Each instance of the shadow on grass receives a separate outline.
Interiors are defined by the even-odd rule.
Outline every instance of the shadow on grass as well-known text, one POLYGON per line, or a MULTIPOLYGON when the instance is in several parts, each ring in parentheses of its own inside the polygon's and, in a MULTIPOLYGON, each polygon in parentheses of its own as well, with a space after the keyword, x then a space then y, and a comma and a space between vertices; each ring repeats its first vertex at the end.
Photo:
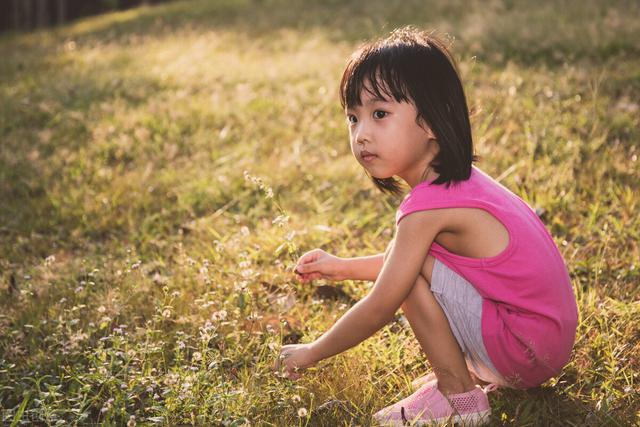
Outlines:
POLYGON ((627 423, 618 417, 611 416, 609 408, 597 408, 595 404, 589 404, 575 399, 559 391, 553 387, 540 387, 524 391, 508 390, 501 390, 496 397, 489 395, 492 406, 492 417, 493 425, 515 423, 519 426, 565 426, 569 425, 582 426, 623 426, 627 423))
MULTIPOLYGON (((227 31, 252 39, 270 49, 268 41, 280 37, 279 31, 288 30, 301 33, 319 32, 332 41, 354 43, 407 24, 450 32, 462 40, 458 55, 478 55, 482 61, 500 63, 511 60, 527 64, 558 66, 573 58, 597 64, 618 57, 639 58, 640 48, 637 43, 638 27, 630 17, 637 4, 623 1, 616 3, 597 1, 581 4, 557 1, 544 6, 508 2, 492 4, 442 1, 426 5, 421 1, 394 2, 354 0, 346 3, 333 0, 316 2, 273 0, 175 1, 177 2, 90 18, 46 33, 52 37, 33 37, 11 34, 0 36, 0 56, 9 58, 0 68, 5 84, 0 87, 0 94, 7 95, 12 84, 28 85, 22 91, 29 94, 29 100, 17 103, 8 95, 0 106, 0 138, 4 139, 0 154, 0 217, 4 225, 0 230, 11 241, 35 233, 58 236, 65 242, 76 225, 85 222, 83 208, 61 210, 59 203, 48 196, 47 189, 64 184, 60 164, 58 171, 49 173, 35 167, 32 157, 37 150, 43 158, 60 149, 72 151, 89 142, 91 130, 85 121, 68 117, 71 110, 86 111, 94 105, 121 98, 133 106, 145 102, 150 94, 164 89, 165 85, 139 70, 124 83, 117 78, 105 80, 104 75, 117 76, 119 70, 131 69, 125 61, 89 66, 86 72, 64 69, 58 61, 60 45, 71 37, 79 42, 114 43, 124 46, 138 42, 144 36, 169 37, 182 31, 201 33, 212 31, 227 31), (39 138, 38 132, 49 128, 65 135, 39 138), (46 102, 54 100, 60 105, 54 110, 46 109, 46 102), (23 53, 27 56, 28 70, 22 62, 23 53), (51 79, 68 83, 50 85, 51 79)), ((631 73, 616 81, 615 87, 640 88, 640 75, 631 73)), ((83 171, 80 167, 71 175, 82 178, 83 171)), ((97 230, 90 237, 101 238, 103 231, 97 230)), ((92 176, 85 176, 87 185, 91 185, 92 176)))
POLYGON ((640 50, 637 40, 640 35, 640 26, 634 18, 640 11, 639 3, 626 1, 610 2, 603 1, 577 2, 552 1, 543 5, 508 1, 491 3, 458 1, 425 3, 417 0, 395 2, 354 0, 347 2, 328 0, 316 2, 274 0, 214 1, 182 1, 94 18, 72 27, 72 33, 81 38, 94 39, 105 41, 115 40, 126 44, 132 35, 156 35, 170 34, 178 30, 205 31, 231 31, 255 39, 276 37, 280 30, 290 30, 302 33, 318 31, 334 42, 356 42, 386 33, 394 28, 410 24, 425 29, 434 29, 441 34, 447 32, 462 42, 463 55, 477 56, 481 61, 500 64, 513 61, 526 65, 541 64, 558 67, 567 62, 585 60, 597 63, 612 58, 639 58, 640 50))
MULTIPOLYGON (((16 102, 16 97, 4 97, 0 102, 0 137, 3 141, 0 153, 0 235, 12 244, 3 249, 20 245, 24 237, 31 239, 26 252, 45 257, 51 250, 50 245, 33 245, 44 236, 63 244, 74 240, 71 235, 77 227, 88 224, 82 204, 87 200, 78 199, 78 185, 87 186, 86 198, 97 186, 95 171, 85 165, 93 159, 84 159, 82 150, 91 143, 93 131, 85 113, 118 100, 133 108, 146 102, 149 96, 159 91, 167 89, 166 84, 148 76, 142 70, 131 76, 132 67, 125 61, 92 66, 87 69, 71 68, 56 64, 53 58, 29 60, 31 64, 28 75, 16 80, 14 87, 16 92, 27 95, 16 102), (126 82, 116 76, 124 69, 128 70, 126 82), (60 193, 66 187, 68 193, 60 193)), ((89 237, 96 238, 106 237, 100 229, 91 231, 89 226, 89 237)), ((105 151, 102 163, 114 162, 105 151)), ((117 159, 124 168, 126 159, 117 159)))
MULTIPOLYGON (((597 409, 594 405, 588 405, 561 393, 551 387, 542 387, 525 391, 507 390, 502 390, 498 393, 489 395, 492 413, 489 425, 494 426, 506 425, 529 426, 583 426, 587 427, 616 426, 625 426, 627 422, 610 414, 608 408, 597 409)), ((344 400, 330 400, 321 404, 311 412, 310 424, 316 426, 333 426, 339 420, 349 425, 369 425, 372 421, 369 416, 349 402, 344 400)), ((372 414, 382 408, 370 408, 372 414)))

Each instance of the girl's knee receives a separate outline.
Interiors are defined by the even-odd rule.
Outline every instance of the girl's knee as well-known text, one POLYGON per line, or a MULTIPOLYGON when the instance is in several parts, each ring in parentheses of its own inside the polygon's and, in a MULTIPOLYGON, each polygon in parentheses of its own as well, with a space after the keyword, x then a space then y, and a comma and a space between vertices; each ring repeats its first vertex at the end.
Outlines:
POLYGON ((424 290, 420 289, 426 286, 426 290, 430 291, 430 285, 429 281, 425 278, 421 272, 417 277, 416 281, 413 286, 409 294, 401 306, 402 309, 406 314, 407 310, 411 310, 411 306, 416 304, 416 300, 420 297, 420 293, 424 290))

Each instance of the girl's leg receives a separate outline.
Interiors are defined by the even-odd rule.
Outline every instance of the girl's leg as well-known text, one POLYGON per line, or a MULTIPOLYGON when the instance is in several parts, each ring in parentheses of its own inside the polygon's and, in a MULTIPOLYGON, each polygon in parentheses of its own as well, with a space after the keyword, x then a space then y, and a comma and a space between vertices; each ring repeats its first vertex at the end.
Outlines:
POLYGON ((462 352, 443 310, 431 291, 430 282, 434 261, 433 257, 428 256, 425 267, 417 279, 409 295, 402 305, 403 310, 438 380, 438 388, 444 395, 461 393, 473 390, 475 386, 475 382, 471 377, 462 352))

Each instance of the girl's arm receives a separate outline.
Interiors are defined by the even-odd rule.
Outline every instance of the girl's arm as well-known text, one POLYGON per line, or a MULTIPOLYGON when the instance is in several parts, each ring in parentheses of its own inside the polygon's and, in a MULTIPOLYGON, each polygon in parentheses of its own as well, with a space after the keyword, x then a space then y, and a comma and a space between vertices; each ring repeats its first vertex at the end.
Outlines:
POLYGON ((350 258, 346 258, 344 264, 344 275, 352 280, 375 281, 379 275, 383 265, 384 252, 382 254, 360 257, 350 258))
POLYGON ((310 345, 315 362, 342 352, 358 344, 373 334, 391 320, 397 310, 408 296, 421 270, 433 241, 443 226, 443 218, 434 210, 415 212, 405 217, 398 226, 395 241, 370 293, 356 304, 346 313, 324 334, 310 345))
POLYGON ((375 255, 351 258, 343 258, 344 261, 343 274, 351 280, 357 280, 376 281, 380 273, 383 266, 385 257, 389 252, 395 239, 392 239, 388 245, 385 253, 382 253, 375 255))

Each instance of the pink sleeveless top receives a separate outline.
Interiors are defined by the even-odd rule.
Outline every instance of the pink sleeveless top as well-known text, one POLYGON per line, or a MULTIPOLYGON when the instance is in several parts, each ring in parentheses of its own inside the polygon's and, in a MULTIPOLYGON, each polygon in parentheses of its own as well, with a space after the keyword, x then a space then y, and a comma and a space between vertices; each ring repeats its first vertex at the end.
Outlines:
POLYGON ((485 209, 504 225, 509 234, 509 243, 505 250, 496 256, 487 258, 468 258, 451 253, 434 241, 429 253, 470 282, 483 298, 482 315, 482 337, 488 354, 497 370, 516 388, 528 388, 537 386, 557 374, 569 360, 575 339, 578 317, 577 305, 566 266, 560 253, 551 236, 534 211, 524 201, 474 166, 469 179, 451 185, 448 189, 443 185, 433 185, 425 181, 415 186, 401 203, 396 213, 396 225, 409 213, 423 210, 460 207, 485 209))

